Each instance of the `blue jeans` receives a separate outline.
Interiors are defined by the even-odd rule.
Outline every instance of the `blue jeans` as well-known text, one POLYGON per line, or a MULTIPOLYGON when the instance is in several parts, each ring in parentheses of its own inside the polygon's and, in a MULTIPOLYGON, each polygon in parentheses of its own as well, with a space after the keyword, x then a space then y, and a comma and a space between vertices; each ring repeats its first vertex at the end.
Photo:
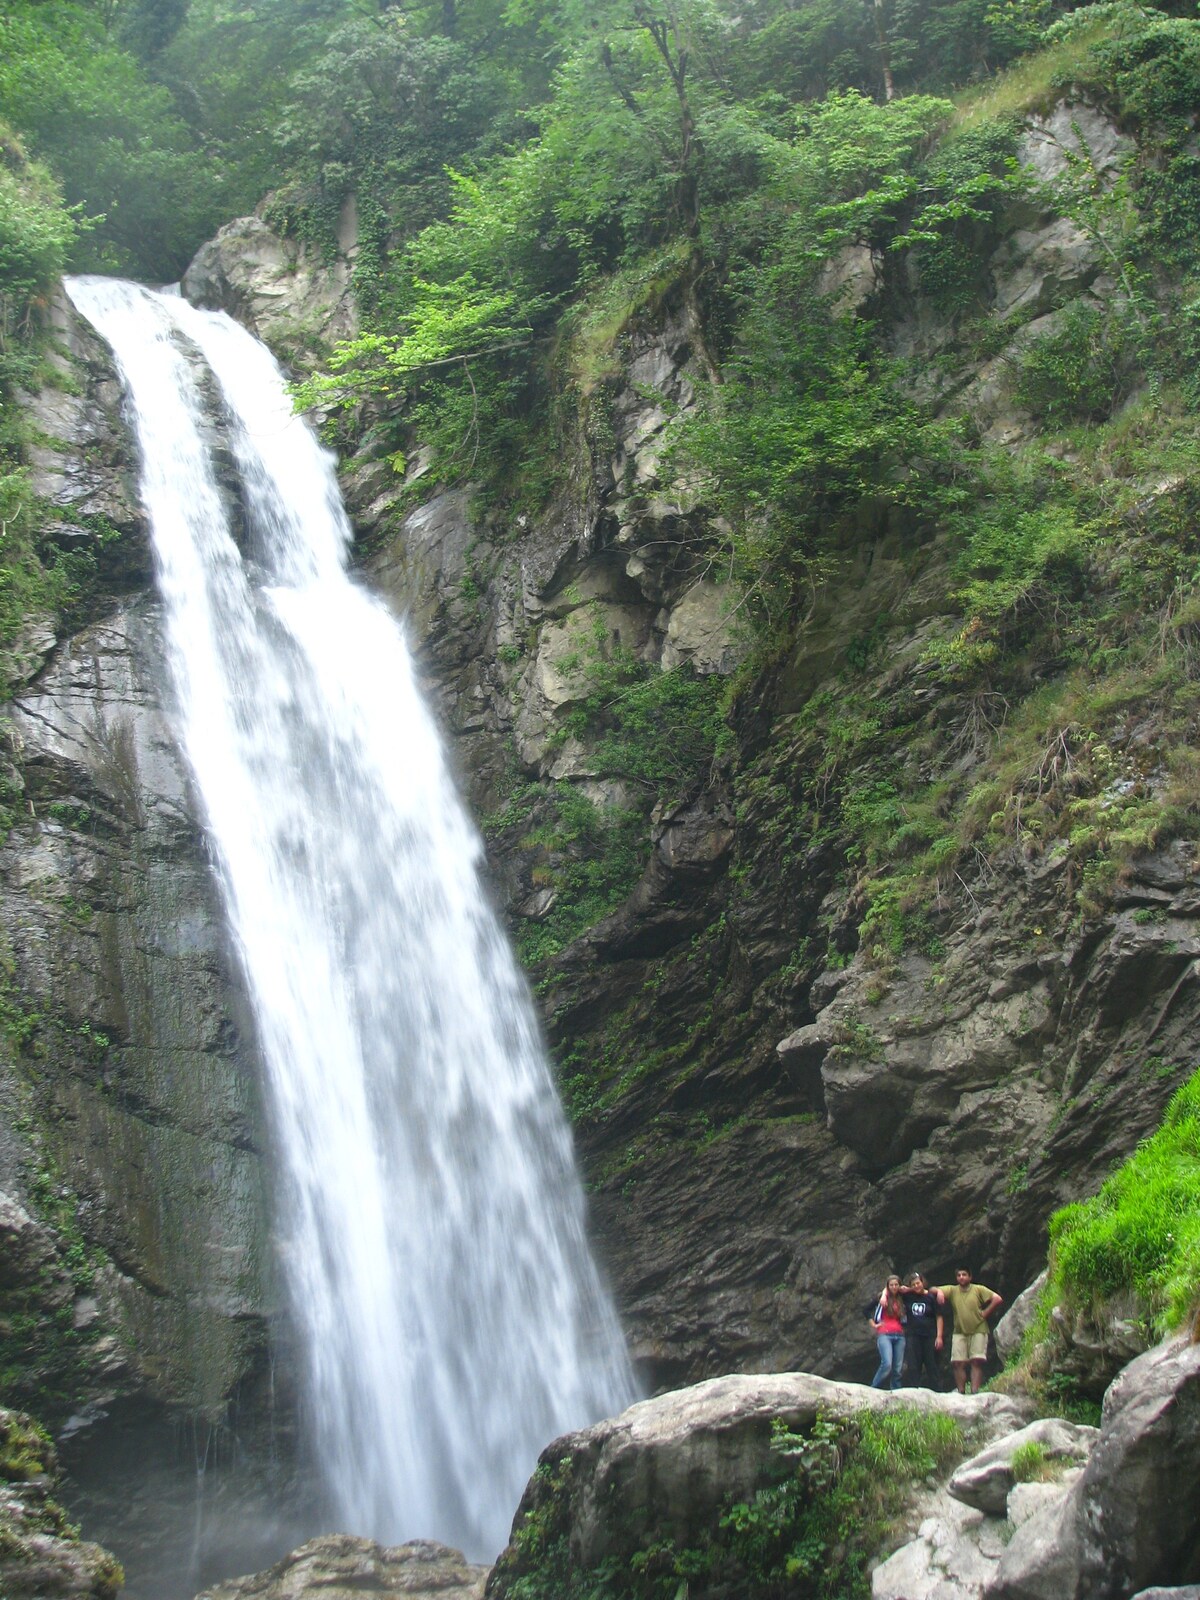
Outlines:
POLYGON ((893 1390, 899 1389, 901 1385, 905 1348, 905 1335, 877 1334, 877 1346, 881 1363, 871 1383, 872 1387, 880 1388, 889 1387, 893 1390))

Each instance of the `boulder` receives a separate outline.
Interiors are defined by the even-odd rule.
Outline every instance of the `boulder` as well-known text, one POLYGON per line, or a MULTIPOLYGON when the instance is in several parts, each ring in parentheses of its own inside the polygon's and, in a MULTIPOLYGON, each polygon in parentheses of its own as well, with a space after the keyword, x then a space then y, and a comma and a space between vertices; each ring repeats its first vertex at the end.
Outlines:
POLYGON ((1099 1434, 1097 1429, 1068 1422, 1058 1418, 1042 1418, 996 1442, 957 1468, 948 1484, 949 1495, 992 1517, 1004 1516, 1010 1493, 1017 1481, 1013 1459, 1025 1446, 1036 1446, 1047 1461, 1078 1461, 1086 1459, 1099 1434))
POLYGON ((278 234, 259 216, 236 217, 201 247, 183 276, 183 294, 197 306, 226 310, 284 358, 301 366, 339 339, 352 337, 357 327, 351 282, 357 235, 356 216, 352 200, 345 205, 339 224, 337 252, 330 261, 319 248, 278 234))
POLYGON ((994 1335, 997 1351, 1002 1361, 1008 1363, 1015 1355, 1036 1313, 1039 1299, 1048 1279, 1048 1272, 1044 1269, 1033 1282, 1015 1298, 1009 1308, 994 1325, 994 1335))
POLYGON ((1018 1529, 987 1592, 987 1600, 1120 1600, 1156 1584, 1200 1579, 1200 1346, 1178 1337, 1141 1355, 1120 1374, 1106 1394, 1100 1436, 1084 1471, 1063 1502, 1051 1511, 1034 1517, 1018 1529))
POLYGON ((368 1540, 347 1535, 326 1535, 311 1540, 265 1571, 252 1576, 236 1578, 204 1591, 196 1600, 302 1600, 308 1596, 320 1596, 322 1600, 367 1600, 371 1597, 403 1596, 405 1600, 481 1600, 489 1568, 469 1564, 460 1552, 430 1541, 419 1540, 388 1548, 368 1540))
POLYGON ((751 1496, 763 1482, 771 1459, 771 1424, 779 1419, 794 1431, 809 1431, 818 1417, 849 1417, 862 1412, 907 1407, 949 1415, 991 1437, 1020 1423, 1021 1411, 1009 1397, 992 1394, 964 1396, 913 1389, 893 1394, 858 1385, 836 1383, 803 1373, 722 1377, 638 1403, 619 1416, 553 1442, 543 1453, 514 1521, 513 1542, 499 1564, 490 1592, 506 1593, 505 1583, 520 1567, 524 1528, 552 1520, 566 1530, 572 1564, 590 1569, 607 1560, 622 1561, 651 1544, 670 1539, 687 1546, 714 1530, 725 1505, 751 1496))
POLYGON ((932 1497, 932 1502, 924 1511, 914 1537, 883 1561, 872 1574, 871 1600, 977 1600, 994 1571, 1003 1544, 996 1524, 979 1512, 941 1492, 932 1497))

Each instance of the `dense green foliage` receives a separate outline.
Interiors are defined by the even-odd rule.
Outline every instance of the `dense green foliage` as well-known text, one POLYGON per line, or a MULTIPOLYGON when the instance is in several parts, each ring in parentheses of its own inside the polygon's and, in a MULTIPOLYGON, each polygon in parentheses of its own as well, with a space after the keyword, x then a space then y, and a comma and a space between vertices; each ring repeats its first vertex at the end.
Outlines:
POLYGON ((1087 1309, 1116 1295, 1132 1295, 1141 1305, 1153 1331, 1158 1335, 1179 1327, 1200 1305, 1200 1073, 1196 1073, 1172 1100, 1159 1131, 1143 1143, 1092 1199, 1057 1211, 1050 1224, 1051 1278, 1045 1294, 1049 1303, 1087 1309))
MULTIPOLYGON (((1200 82, 1200 24, 1118 2, 1078 8, 981 0, 764 0, 736 9, 720 1, 445 0, 403 6, 347 0, 14 0, 3 18, 0 109, 19 132, 0 171, 0 310, 19 336, 63 261, 168 275, 207 232, 272 189, 270 221, 326 251, 351 199, 357 204, 359 337, 339 347, 299 392, 331 408, 333 435, 402 463, 421 445, 434 451, 419 490, 470 479, 499 511, 535 511, 587 475, 581 451, 602 455, 623 340, 645 318, 682 317, 693 345, 696 400, 670 423, 663 470, 690 486, 706 569, 726 577, 751 660, 731 690, 600 652, 588 691, 561 720, 558 737, 583 741, 598 776, 625 784, 642 809, 692 790, 733 751, 725 713, 757 669, 787 658, 839 553, 869 530, 941 550, 961 629, 931 638, 923 668, 959 730, 949 775, 912 699, 861 706, 860 691, 887 638, 886 618, 847 643, 844 685, 811 701, 799 731, 820 752, 810 793, 795 795, 790 834, 837 845, 863 879, 864 937, 887 959, 911 939, 930 944, 929 908, 968 854, 1067 848, 1087 905, 1128 855, 1187 823, 1200 783, 1180 741, 1161 779, 1115 755, 1105 719, 1149 705, 1165 730, 1185 728, 1193 713, 1191 475, 1196 470, 1200 281, 1194 219, 1200 184, 1191 126, 1200 82), (1067 217, 1094 245, 1115 292, 1057 307, 1053 324, 1024 344, 989 319, 987 262, 1014 203, 1067 217), (1044 438, 1015 451, 982 444, 969 418, 936 407, 936 386, 891 337, 919 295, 952 332, 936 359, 947 386, 999 350, 1044 438), (1113 182, 1074 149, 1055 180, 1022 177, 1013 166, 1020 117, 1053 103, 1068 82, 1110 105, 1139 148, 1113 182), (1170 461, 1172 492, 1146 508, 1144 484, 1151 460, 1170 461), (875 291, 850 307, 845 273, 869 262, 875 291)), ((530 945, 551 954, 629 885, 631 823, 543 819, 548 883, 561 897, 530 945), (567 863, 594 849, 616 863, 606 872, 567 863)), ((9 638, 24 611, 63 609, 85 581, 58 556, 19 473, 20 440, 10 431, 2 471, 8 563, 0 624, 9 638)), ((32 368, 29 340, 9 335, 2 360, 32 368)), ((767 776, 750 768, 735 775, 744 805, 767 776)))
POLYGON ((777 1421, 770 1440, 774 1466, 751 1500, 728 1504, 706 1536, 687 1547, 667 1539, 587 1571, 572 1560, 567 1541, 572 1462, 538 1468, 535 1503, 515 1525, 512 1543, 498 1563, 493 1584, 499 1600, 674 1600, 683 1592, 696 1599, 735 1593, 750 1600, 786 1593, 798 1600, 857 1600, 871 1592, 867 1564, 885 1542, 912 1480, 942 1468, 962 1452, 962 1432, 953 1418, 898 1407, 845 1420, 819 1415, 809 1434, 796 1433, 777 1421))

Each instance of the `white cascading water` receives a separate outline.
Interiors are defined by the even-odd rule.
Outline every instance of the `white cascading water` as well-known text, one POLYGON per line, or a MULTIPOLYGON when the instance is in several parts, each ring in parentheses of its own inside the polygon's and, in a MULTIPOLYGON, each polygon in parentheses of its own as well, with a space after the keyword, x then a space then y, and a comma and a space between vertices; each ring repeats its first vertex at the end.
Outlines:
POLYGON ((624 1407, 635 1395, 620 1328, 586 1246, 581 1186, 523 982, 479 885, 481 845, 452 788, 436 730, 416 691, 411 660, 395 620, 346 574, 349 532, 330 458, 293 412, 274 358, 231 319, 129 283, 83 277, 68 284, 74 304, 112 346, 128 390, 142 457, 141 496, 153 529, 180 735, 199 793, 256 1013, 280 1155, 280 1244, 306 1356, 317 1455, 342 1528, 388 1542, 426 1536, 490 1557, 499 1549, 538 1451, 556 1435, 624 1407), (237 546, 209 447, 213 379, 241 478, 247 556, 237 546))

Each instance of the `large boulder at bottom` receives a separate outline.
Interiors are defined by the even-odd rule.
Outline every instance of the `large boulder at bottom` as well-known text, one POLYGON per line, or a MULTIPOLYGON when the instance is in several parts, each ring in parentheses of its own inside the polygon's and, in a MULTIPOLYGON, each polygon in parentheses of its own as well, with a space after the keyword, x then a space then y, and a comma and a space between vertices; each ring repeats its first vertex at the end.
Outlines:
POLYGON ((705 1539, 730 1503, 750 1498, 766 1479, 772 1459, 771 1424, 778 1419, 797 1432, 809 1432, 819 1415, 838 1419, 897 1406, 953 1416, 981 1442, 1019 1427, 1026 1418, 1013 1399, 997 1394, 963 1396, 910 1388, 892 1393, 800 1373, 725 1376, 639 1402, 618 1416, 557 1440, 544 1450, 517 1512, 512 1543, 495 1568, 488 1595, 508 1592, 507 1585, 521 1573, 527 1529, 553 1522, 566 1528, 572 1566, 588 1569, 610 1560, 620 1561, 667 1539, 683 1546, 705 1539))
POLYGON ((458 1551, 430 1541, 417 1540, 395 1547, 385 1547, 368 1540, 347 1535, 327 1535, 312 1539, 265 1571, 255 1575, 233 1579, 205 1591, 197 1600, 296 1600, 319 1595, 321 1600, 368 1600, 372 1597, 402 1597, 406 1600, 481 1600, 489 1568, 469 1564, 458 1551))
POLYGON ((1120 1373, 1105 1397, 1101 1434, 1078 1481, 1062 1503, 1018 1528, 987 1591, 987 1600, 1124 1600, 1153 1585, 1188 1584, 1200 1579, 1200 1345, 1178 1338, 1146 1352, 1120 1373))

